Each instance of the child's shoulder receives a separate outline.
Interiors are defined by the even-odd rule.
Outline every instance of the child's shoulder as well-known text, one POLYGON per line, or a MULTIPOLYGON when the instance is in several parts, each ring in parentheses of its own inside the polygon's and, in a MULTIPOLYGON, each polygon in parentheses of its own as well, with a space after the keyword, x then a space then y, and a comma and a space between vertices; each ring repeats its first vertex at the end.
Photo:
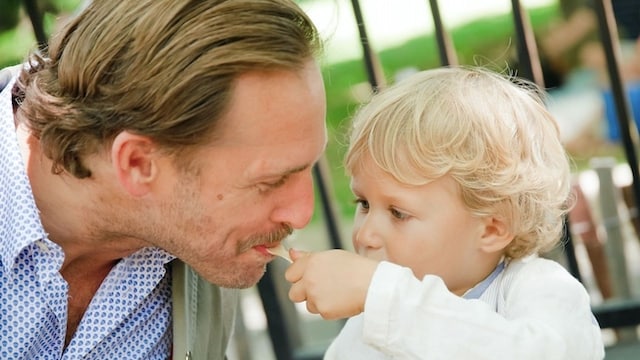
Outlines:
POLYGON ((507 261, 506 271, 511 272, 534 272, 539 271, 545 273, 555 273, 559 272, 569 274, 565 268, 556 261, 544 258, 537 255, 531 255, 520 259, 510 260, 507 261))
POLYGON ((529 279, 527 278, 542 279, 550 277, 560 280, 566 280, 577 281, 561 264, 554 260, 543 258, 537 255, 531 255, 520 259, 508 260, 505 269, 505 276, 529 279))
POLYGON ((503 285, 510 287, 514 287, 537 288, 541 287, 550 288, 563 288, 568 290, 572 288, 579 291, 583 291, 583 285, 574 277, 559 263, 553 260, 542 258, 536 255, 532 255, 521 259, 510 260, 505 268, 505 273, 503 277, 503 285))

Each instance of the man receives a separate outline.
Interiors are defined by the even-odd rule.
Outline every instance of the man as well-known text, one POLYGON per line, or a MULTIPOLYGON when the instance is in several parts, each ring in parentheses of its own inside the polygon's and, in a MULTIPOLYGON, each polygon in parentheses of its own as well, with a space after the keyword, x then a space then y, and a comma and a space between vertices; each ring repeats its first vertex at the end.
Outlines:
POLYGON ((0 97, 0 359, 161 359, 172 358, 223 359, 236 305, 237 290, 222 290, 215 286, 238 289, 253 286, 264 273, 266 263, 274 258, 266 250, 309 221, 313 211, 312 167, 322 154, 326 143, 324 90, 320 70, 314 59, 321 46, 317 31, 307 16, 290 0, 232 0, 226 1, 146 0, 138 1, 94 1, 53 40, 46 58, 32 57, 17 78, 11 78, 0 97), (172 328, 172 311, 177 316, 172 328))

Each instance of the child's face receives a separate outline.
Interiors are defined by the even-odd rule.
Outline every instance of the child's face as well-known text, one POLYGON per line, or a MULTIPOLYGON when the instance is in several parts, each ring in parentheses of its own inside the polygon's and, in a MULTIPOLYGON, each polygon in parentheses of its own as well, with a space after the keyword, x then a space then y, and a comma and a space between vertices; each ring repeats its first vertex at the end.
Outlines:
POLYGON ((352 240, 356 251, 363 256, 379 260, 386 260, 411 268, 416 276, 421 279, 427 274, 439 275, 452 292, 461 294, 476 283, 480 264, 486 267, 487 255, 479 248, 485 229, 485 223, 483 219, 473 216, 464 205, 454 180, 446 176, 423 186, 408 186, 397 181, 391 176, 383 171, 369 159, 365 159, 363 166, 351 179, 351 187, 358 203, 356 211, 352 240))

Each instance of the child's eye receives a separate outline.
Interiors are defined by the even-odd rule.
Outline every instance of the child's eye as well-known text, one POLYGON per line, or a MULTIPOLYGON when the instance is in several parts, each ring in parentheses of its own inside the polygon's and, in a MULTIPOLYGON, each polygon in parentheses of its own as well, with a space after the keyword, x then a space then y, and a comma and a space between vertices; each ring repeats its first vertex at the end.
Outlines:
POLYGON ((389 212, 390 211, 393 217, 399 220, 404 220, 408 218, 410 216, 393 208, 390 208, 389 212))
POLYGON ((358 207, 364 210, 368 210, 369 208, 369 204, 367 200, 361 199, 355 199, 354 202, 358 207))

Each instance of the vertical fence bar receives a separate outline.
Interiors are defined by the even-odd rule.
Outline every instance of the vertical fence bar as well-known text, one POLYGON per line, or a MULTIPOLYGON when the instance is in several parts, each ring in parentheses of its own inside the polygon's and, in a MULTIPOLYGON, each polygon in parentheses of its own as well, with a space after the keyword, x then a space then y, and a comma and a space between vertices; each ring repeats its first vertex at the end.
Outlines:
POLYGON ((631 121, 629 104, 619 69, 619 46, 617 29, 612 7, 610 0, 595 0, 594 3, 599 25, 600 36, 606 59, 607 68, 622 142, 628 164, 630 168, 632 176, 632 187, 635 203, 640 205, 640 187, 638 165, 636 150, 638 139, 637 129, 634 122, 631 121))
POLYGON ((613 290, 615 298, 629 298, 631 295, 627 271, 627 264, 625 254, 624 238, 620 216, 618 210, 618 205, 621 201, 620 196, 620 191, 613 182, 613 169, 616 163, 614 157, 592 158, 589 166, 596 171, 599 181, 599 201, 602 217, 602 221, 607 237, 605 244, 606 253, 610 259, 615 259, 615 261, 607 261, 612 278, 613 290))
MULTIPOLYGON (((621 220, 618 210, 621 195, 620 190, 613 182, 613 169, 616 163, 614 158, 595 158, 591 160, 591 166, 597 173, 600 185, 599 188, 599 197, 603 224, 607 235, 607 240, 604 245, 608 259, 613 260, 607 262, 608 269, 612 279, 613 291, 613 298, 617 300, 622 300, 631 298, 631 293, 625 253, 624 237, 621 220)), ((635 328, 621 328, 616 332, 618 342, 636 341, 637 337, 635 328)))
POLYGON ((384 87, 385 83, 384 76, 378 60, 370 45, 369 39, 364 21, 361 10, 360 5, 358 0, 352 0, 352 5, 363 51, 363 58, 369 82, 372 87, 372 91, 377 92, 382 87, 384 87))
POLYGON ((517 46, 519 69, 519 76, 534 82, 543 89, 544 87, 544 80, 534 35, 530 22, 525 10, 521 5, 519 0, 512 0, 512 12, 517 38, 517 46))
POLYGON ((287 303, 281 300, 278 288, 273 274, 277 272, 274 268, 276 265, 274 262, 267 264, 267 270, 265 274, 256 285, 259 292, 265 313, 269 335, 274 354, 278 360, 294 360, 293 353, 294 349, 300 342, 299 336, 300 332, 299 325, 289 322, 290 315, 295 312, 295 308, 291 303, 287 303))
POLYGON ((575 254, 575 249, 571 232, 569 221, 565 219, 563 226, 562 241, 563 249, 565 253, 567 261, 567 266, 568 270, 578 281, 582 282, 583 280, 580 271, 577 258, 575 254))
POLYGON ((36 0, 24 0, 24 4, 26 12, 29 16, 38 45, 39 51, 45 52, 47 48, 47 44, 48 42, 46 34, 44 30, 43 21, 43 14, 39 10, 38 5, 36 0))
POLYGON ((326 163, 326 159, 324 157, 313 167, 314 174, 319 195, 321 199, 321 204, 325 220, 326 227, 329 237, 331 248, 338 249, 342 249, 343 245, 338 224, 338 217, 336 213, 333 199, 330 193, 329 178, 329 170, 326 163))
MULTIPOLYGON (((534 34, 527 13, 518 0, 512 0, 512 12, 517 38, 517 43, 519 71, 518 76, 532 81, 544 90, 545 85, 543 74, 534 34)), ((574 248, 573 239, 571 234, 569 217, 565 216, 563 222, 562 242, 564 256, 566 257, 568 270, 579 280, 581 280, 580 271, 574 248)))
POLYGON ((440 60, 441 66, 453 65, 457 65, 458 63, 456 52, 452 45, 450 37, 443 24, 437 0, 429 0, 432 16, 434 23, 435 33, 438 46, 440 60))

